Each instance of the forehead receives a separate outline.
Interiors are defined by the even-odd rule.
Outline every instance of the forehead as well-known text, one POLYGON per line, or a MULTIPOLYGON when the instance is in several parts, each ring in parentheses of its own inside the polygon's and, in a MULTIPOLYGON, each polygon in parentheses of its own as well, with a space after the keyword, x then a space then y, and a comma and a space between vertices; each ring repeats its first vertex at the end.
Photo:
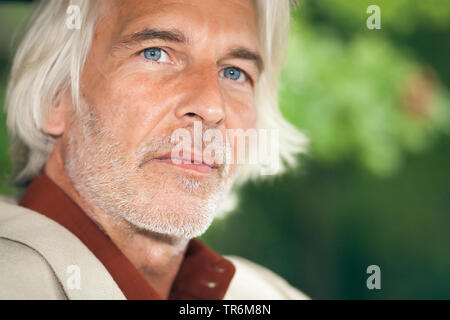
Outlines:
POLYGON ((183 31, 190 40, 198 42, 219 39, 223 41, 235 41, 258 47, 258 25, 254 0, 133 0, 102 0, 100 8, 105 17, 104 19, 113 38, 119 38, 148 27, 162 27, 178 29, 183 31))

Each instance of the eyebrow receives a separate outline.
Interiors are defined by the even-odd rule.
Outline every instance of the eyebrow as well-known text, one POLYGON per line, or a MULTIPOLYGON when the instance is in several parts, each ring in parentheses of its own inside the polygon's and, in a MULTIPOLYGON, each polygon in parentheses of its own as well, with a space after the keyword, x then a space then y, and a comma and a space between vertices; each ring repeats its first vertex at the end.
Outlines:
POLYGON ((188 44, 189 40, 184 34, 184 33, 176 29, 171 29, 165 30, 154 28, 146 28, 146 29, 136 32, 128 36, 121 40, 119 40, 116 46, 119 47, 125 46, 126 47, 141 42, 151 40, 159 40, 177 43, 188 44))
POLYGON ((248 49, 244 47, 239 47, 237 48, 232 50, 226 55, 234 58, 243 59, 247 60, 252 61, 256 64, 257 67, 259 72, 262 73, 264 69, 264 65, 263 60, 260 54, 252 50, 248 49))
MULTIPOLYGON (((189 44, 190 42, 189 38, 181 31, 177 29, 168 29, 146 28, 142 30, 134 33, 118 41, 118 42, 113 48, 116 49, 123 47, 128 47, 141 42, 152 40, 159 40, 176 43, 189 44)), ((248 48, 242 46, 231 50, 226 56, 241 59, 252 61, 256 64, 259 72, 262 73, 264 69, 264 65, 263 60, 260 54, 248 48)))

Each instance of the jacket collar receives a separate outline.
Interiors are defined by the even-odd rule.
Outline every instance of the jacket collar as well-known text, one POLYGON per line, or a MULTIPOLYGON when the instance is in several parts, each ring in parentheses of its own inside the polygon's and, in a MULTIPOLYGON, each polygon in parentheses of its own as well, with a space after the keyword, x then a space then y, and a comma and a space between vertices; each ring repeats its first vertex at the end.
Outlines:
MULTIPOLYGON (((73 233, 101 262, 122 291, 127 299, 163 299, 105 233, 100 230, 97 226, 67 194, 42 171, 31 183, 25 192, 19 204, 43 215, 55 221, 73 233)), ((223 299, 236 269, 233 264, 197 239, 191 239, 181 265, 170 292, 169 299, 209 299, 218 300, 223 299)))

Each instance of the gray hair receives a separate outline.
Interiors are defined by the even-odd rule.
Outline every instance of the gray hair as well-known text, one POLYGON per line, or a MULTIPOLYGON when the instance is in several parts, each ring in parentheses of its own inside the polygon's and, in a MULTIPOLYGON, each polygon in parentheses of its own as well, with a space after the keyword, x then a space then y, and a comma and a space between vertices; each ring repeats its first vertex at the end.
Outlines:
MULTIPOLYGON (((44 166, 52 150, 55 138, 42 131, 42 126, 51 106, 61 93, 68 89, 71 94, 74 107, 79 111, 79 98, 80 76, 89 52, 98 18, 97 1, 81 0, 44 0, 39 3, 30 21, 25 34, 18 48, 13 62, 6 99, 7 126, 10 140, 10 152, 14 168, 11 183, 17 186, 24 185, 35 177, 44 166), (70 5, 78 5, 83 19, 80 30, 71 30, 65 26, 67 16, 66 11, 70 5)), ((271 0, 255 0, 258 16, 260 42, 265 69, 255 89, 257 111, 258 109, 257 128, 277 129, 279 133, 279 144, 281 171, 285 168, 284 164, 294 165, 296 161, 295 154, 305 151, 308 139, 282 117, 278 104, 278 89, 279 77, 286 53, 289 28, 290 8, 289 1, 271 0)), ((258 170, 253 166, 242 167, 237 182, 241 183, 258 175, 258 170)))

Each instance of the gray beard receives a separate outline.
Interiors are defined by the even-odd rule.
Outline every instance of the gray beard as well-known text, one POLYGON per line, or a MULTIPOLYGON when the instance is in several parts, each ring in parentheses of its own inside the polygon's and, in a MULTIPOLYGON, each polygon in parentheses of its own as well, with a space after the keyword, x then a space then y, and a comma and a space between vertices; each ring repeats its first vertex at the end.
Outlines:
POLYGON ((101 211, 114 222, 119 223, 125 221, 137 228, 150 232, 175 237, 190 239, 202 235, 210 226, 216 215, 218 206, 224 199, 231 187, 233 178, 224 179, 227 169, 221 174, 222 178, 212 181, 201 181, 193 177, 183 176, 174 177, 173 174, 166 177, 159 173, 150 173, 145 177, 144 172, 137 159, 143 159, 148 152, 159 150, 169 141, 169 137, 154 138, 137 148, 134 160, 127 157, 123 146, 105 126, 100 125, 100 121, 91 108, 79 117, 74 125, 76 130, 70 132, 65 156, 64 166, 69 180, 87 208, 91 217, 98 222, 93 206, 101 211), (146 182, 144 189, 138 182, 146 182), (164 185, 169 181, 169 186, 164 185))

